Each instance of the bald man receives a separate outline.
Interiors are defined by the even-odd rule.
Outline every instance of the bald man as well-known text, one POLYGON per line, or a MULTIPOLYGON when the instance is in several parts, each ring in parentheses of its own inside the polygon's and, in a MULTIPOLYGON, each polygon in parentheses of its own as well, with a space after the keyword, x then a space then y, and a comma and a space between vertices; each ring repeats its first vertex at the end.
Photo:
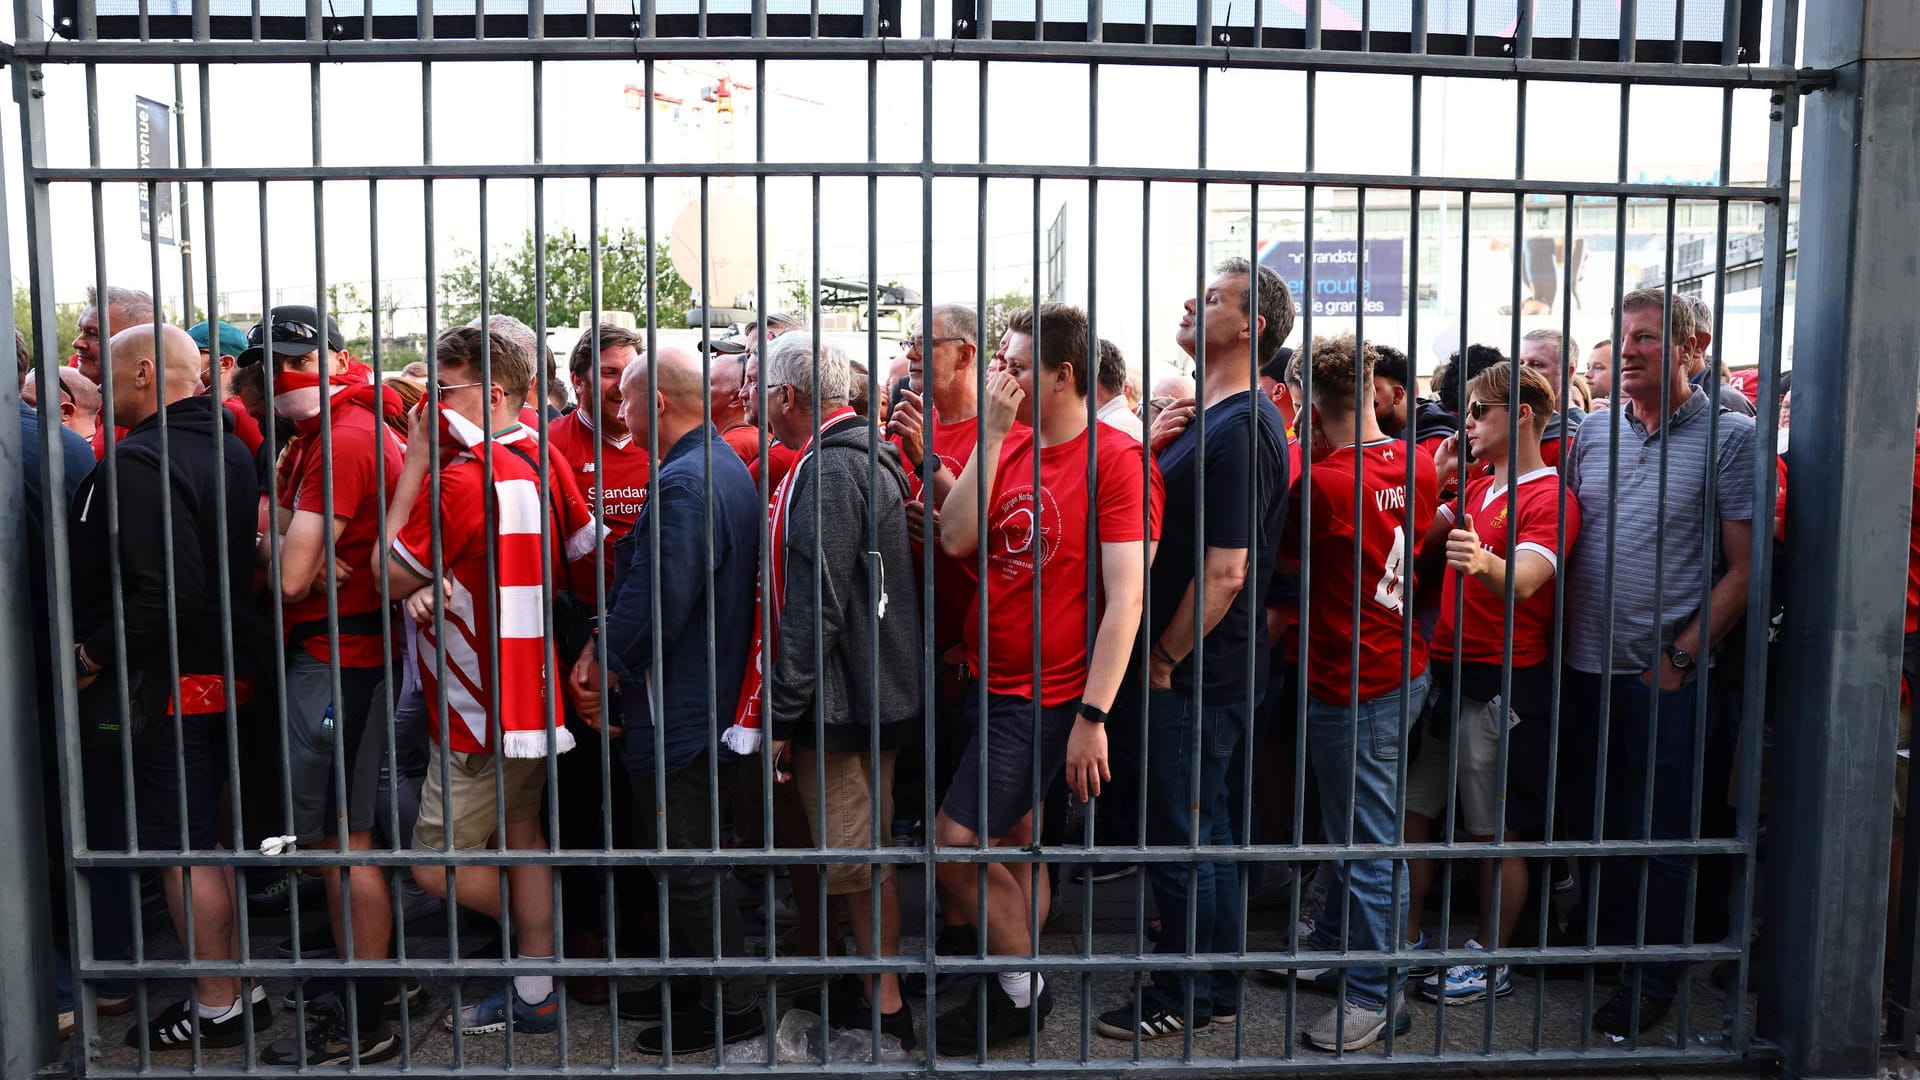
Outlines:
MULTIPOLYGON (((102 402, 100 388, 74 368, 64 367, 56 369, 59 385, 60 401, 59 412, 62 425, 84 439, 92 439, 99 425, 102 402)), ((21 401, 31 406, 38 406, 37 372, 29 370, 26 374, 20 390, 21 401)))
MULTIPOLYGON (((130 430, 114 447, 118 493, 107 490, 105 469, 94 469, 75 494, 71 519, 76 663, 84 721, 118 723, 118 669, 124 669, 129 685, 128 719, 139 729, 162 727, 173 692, 170 646, 178 662, 179 752, 172 738, 134 739, 132 770, 140 846, 210 851, 222 834, 216 801, 226 778, 225 709, 250 704, 259 633, 253 624, 251 574, 258 492, 252 458, 241 441, 226 431, 220 406, 201 393, 199 348, 184 330, 138 324, 114 335, 110 343, 115 414, 130 430), (108 522, 118 512, 125 649, 117 649, 112 610, 108 522), (154 535, 171 516, 171 565, 154 535), (229 680, 222 654, 225 641, 234 648, 235 676, 229 680), (221 576, 225 576, 230 603, 220 604, 221 576), (224 502, 216 500, 216 484, 224 473, 224 502)), ((146 1044, 155 1052, 187 1050, 196 1026, 202 1047, 231 1047, 242 1042, 243 1010, 251 1006, 256 1028, 272 1022, 264 988, 225 976, 198 979, 194 996, 157 1011, 147 1026, 129 1029, 128 1045, 146 1044)), ((187 909, 191 905, 196 960, 229 961, 238 956, 232 872, 222 868, 200 868, 187 884, 179 868, 160 871, 168 907, 183 942, 187 909)))
MULTIPOLYGON (((708 392, 698 357, 683 349, 664 347, 626 367, 621 388, 621 416, 636 442, 656 436, 661 453, 652 475, 651 492, 630 534, 616 545, 619 589, 609 596, 603 627, 607 685, 633 684, 618 699, 602 703, 599 653, 591 646, 577 658, 570 684, 579 711, 589 724, 626 730, 621 749, 634 791, 653 797, 657 775, 664 774, 665 818, 643 813, 643 845, 708 850, 718 839, 710 826, 714 792, 707 756, 718 738, 740 753, 751 752, 731 727, 755 629, 761 501, 748 469, 704 415, 708 392), (655 632, 659 635, 658 697, 640 689, 653 662, 655 632), (662 729, 664 757, 655 757, 655 727, 662 729), (659 544, 653 542, 653 517, 658 516, 659 544), (716 698, 709 702, 709 676, 716 698)), ((740 905, 732 895, 731 878, 709 867, 677 866, 664 870, 669 896, 670 947, 674 955, 710 954, 716 936, 725 955, 744 954, 740 905)), ((692 1053, 716 1045, 721 1019, 714 1011, 712 985, 693 993, 675 993, 672 1036, 675 1052, 692 1053)), ((722 978, 725 1039, 730 1043, 763 1033, 765 1024, 754 979, 736 975, 722 978)), ((722 762, 722 785, 758 779, 756 759, 722 762), (750 770, 736 780, 734 768, 750 770)), ((642 1052, 661 1053, 664 1027, 647 1026, 637 1036, 642 1052)), ((649 1010, 658 1017, 658 998, 650 998, 649 1010)))

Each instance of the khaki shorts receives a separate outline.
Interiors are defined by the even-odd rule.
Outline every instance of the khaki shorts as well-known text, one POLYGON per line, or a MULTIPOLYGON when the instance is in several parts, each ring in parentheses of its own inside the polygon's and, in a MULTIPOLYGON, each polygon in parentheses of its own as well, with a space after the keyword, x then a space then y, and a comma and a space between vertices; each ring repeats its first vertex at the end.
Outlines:
POLYGON ((451 816, 454 850, 484 849, 498 827, 495 776, 496 767, 504 770, 505 821, 510 824, 535 819, 539 815, 547 773, 547 758, 500 758, 492 754, 445 751, 437 741, 431 743, 429 763, 412 844, 417 850, 441 850, 445 848, 446 822, 451 816), (441 772, 443 759, 447 760, 449 787, 443 790, 441 772))
MULTIPOLYGON (((878 846, 890 846, 893 812, 892 788, 897 751, 881 751, 876 757, 867 751, 819 754, 796 743, 793 747, 793 776, 807 824, 816 844, 823 848, 866 848, 873 845, 873 821, 880 822, 878 846), (825 834, 819 833, 822 793, 817 772, 824 756, 825 834), (877 810, 873 802, 873 789, 876 770, 880 800, 877 810)), ((836 895, 863 892, 882 884, 893 874, 891 864, 828 863, 823 872, 827 894, 836 895)))
MULTIPOLYGON (((1498 825, 1498 808, 1501 786, 1499 772, 1499 718, 1491 705, 1462 698, 1456 722, 1459 730, 1457 758, 1457 790, 1460 806, 1459 824, 1472 836, 1491 837, 1498 825)), ((1448 779, 1448 740, 1429 735, 1408 768, 1406 810, 1440 823, 1445 817, 1448 779)), ((1503 710, 1509 719, 1518 720, 1509 710, 1503 710)))

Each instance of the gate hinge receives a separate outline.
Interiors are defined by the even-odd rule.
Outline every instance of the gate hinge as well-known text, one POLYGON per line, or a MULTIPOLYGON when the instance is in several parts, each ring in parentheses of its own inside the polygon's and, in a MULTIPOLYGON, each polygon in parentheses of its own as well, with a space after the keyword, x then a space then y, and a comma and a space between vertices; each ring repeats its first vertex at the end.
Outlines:
POLYGON ((1836 72, 1832 69, 1818 69, 1809 67, 1796 70, 1795 81, 1798 92, 1802 95, 1830 89, 1834 86, 1837 80, 1836 72))

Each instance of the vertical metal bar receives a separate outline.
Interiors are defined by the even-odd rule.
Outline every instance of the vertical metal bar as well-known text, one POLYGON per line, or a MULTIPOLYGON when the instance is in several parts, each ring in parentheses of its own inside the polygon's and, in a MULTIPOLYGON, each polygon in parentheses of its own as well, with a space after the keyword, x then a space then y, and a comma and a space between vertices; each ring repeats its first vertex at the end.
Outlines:
MULTIPOLYGON (((1792 441, 1794 459, 1819 463, 1820 481, 1793 485, 1786 512, 1792 541, 1837 557, 1788 563, 1782 650, 1795 661, 1783 669, 1776 710, 1770 851, 1790 853, 1784 866, 1768 866, 1768 921, 1806 919, 1806 931, 1774 938, 1768 967, 1822 1009, 1785 1009, 1771 977, 1762 991, 1762 1020, 1779 1043, 1790 1075, 1863 1075, 1878 1068, 1885 898, 1877 883, 1887 880, 1897 675, 1891 664, 1903 629, 1898 590, 1886 588, 1908 560, 1888 511, 1904 503, 1910 469, 1906 437, 1914 424, 1916 332, 1910 298, 1920 294, 1920 268, 1910 256, 1920 242, 1920 218, 1914 214, 1911 103, 1920 92, 1920 73, 1909 58, 1920 54, 1920 19, 1913 10, 1837 0, 1807 19, 1806 60, 1835 74, 1832 89, 1807 97, 1796 308, 1796 411, 1810 407, 1792 441)), ((1791 97, 1775 107, 1790 114, 1791 97)))
MULTIPOLYGON (((1759 329, 1760 401, 1772 407, 1758 418, 1757 438, 1762 441, 1754 463, 1756 506, 1765 506, 1770 519, 1776 502, 1778 392, 1785 326, 1786 239, 1790 211, 1785 195, 1792 172, 1793 127, 1798 118, 1799 101, 1791 95, 1775 94, 1769 128, 1767 181, 1777 198, 1764 206, 1759 329)), ((1733 938, 1743 946, 1735 965, 1734 986, 1746 987, 1754 951, 1753 937, 1759 802, 1763 740, 1763 720, 1771 703, 1760 694, 1746 694, 1742 706, 1736 835, 1747 847, 1741 871, 1733 883, 1733 938)), ((1769 529, 1756 531, 1751 562, 1747 639, 1744 646, 1750 686, 1769 687, 1768 642, 1772 632, 1773 546, 1769 529)), ((1792 65, 1797 55, 1798 0, 1784 0, 1773 8, 1771 62, 1792 65)), ((1731 1046, 1744 1053, 1751 1035, 1747 1008, 1733 1009, 1731 1046)), ((1900 1001, 1912 1002, 1911 986, 1896 986, 1900 1001)))
MULTIPOLYGON (((0 683, 8 686, 14 720, 0 736, 0 827, 13 842, 0 845, 0 910, 7 910, 13 928, 0 949, 0 999, 10 1007, 0 1008, 0 1073, 32 1076, 55 1057, 57 1040, 48 1019, 47 992, 54 964, 50 897, 44 885, 46 858, 41 779, 43 760, 33 692, 38 673, 33 671, 32 627, 39 621, 14 618, 0 626, 0 683)), ((53 522, 64 488, 59 456, 58 395, 41 395, 41 503, 44 522, 53 522)), ((0 528, 0 606, 15 613, 29 609, 27 536, 25 528, 0 528)), ((0 504, 24 508, 26 495, 23 471, 0 469, 0 504)), ((25 449, 21 425, 0 423, 0 460, 24 461, 25 449)), ((0 273, 12 301, 9 224, 0 213, 0 273)), ((0 337, 11 338, 14 327, 13 304, 0 314, 0 337)), ((17 398, 0 384, 0 413, 12 412, 17 398)), ((44 363, 36 385, 48 387, 47 372, 44 363)), ((75 974, 76 1011, 78 1006, 79 979, 75 974)), ((79 917, 71 922, 79 939, 79 917)), ((58 658, 62 650, 55 646, 49 654, 58 658)))

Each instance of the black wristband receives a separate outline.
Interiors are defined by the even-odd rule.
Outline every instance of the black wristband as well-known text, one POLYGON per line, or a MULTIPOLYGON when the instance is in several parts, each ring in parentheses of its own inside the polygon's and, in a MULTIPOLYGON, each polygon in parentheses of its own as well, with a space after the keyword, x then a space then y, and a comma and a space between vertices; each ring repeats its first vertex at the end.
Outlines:
POLYGON ((1108 714, 1107 710, 1101 709, 1082 702, 1078 714, 1083 718, 1103 725, 1107 722, 1108 714))

